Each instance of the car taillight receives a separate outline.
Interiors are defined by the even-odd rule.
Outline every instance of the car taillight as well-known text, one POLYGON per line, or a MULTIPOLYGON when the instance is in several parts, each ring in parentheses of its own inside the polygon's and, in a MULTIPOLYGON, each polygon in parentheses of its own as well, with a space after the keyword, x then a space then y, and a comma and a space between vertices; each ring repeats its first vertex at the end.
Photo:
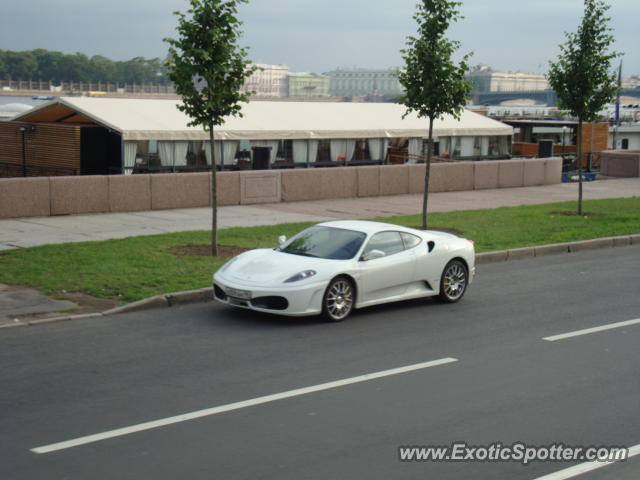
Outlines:
POLYGON ((473 240, 469 239, 466 240, 471 243, 472 247, 474 247, 475 250, 475 242, 473 240))

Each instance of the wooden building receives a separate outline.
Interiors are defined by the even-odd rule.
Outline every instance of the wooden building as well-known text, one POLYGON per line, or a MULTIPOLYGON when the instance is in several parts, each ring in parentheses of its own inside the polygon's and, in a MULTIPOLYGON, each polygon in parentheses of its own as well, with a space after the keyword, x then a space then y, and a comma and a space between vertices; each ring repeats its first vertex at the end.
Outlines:
POLYGON ((0 177, 27 176, 52 176, 87 175, 121 173, 121 149, 119 136, 95 125, 69 125, 62 123, 47 123, 19 122, 0 122, 0 177))
MULTIPOLYGON (((513 148, 513 156, 538 156, 542 141, 552 141, 551 155, 577 155, 578 121, 553 120, 502 120, 507 124, 513 126, 515 130, 513 148)), ((609 125, 606 121, 597 123, 582 123, 582 139, 583 167, 599 168, 599 154, 609 148, 609 125)))

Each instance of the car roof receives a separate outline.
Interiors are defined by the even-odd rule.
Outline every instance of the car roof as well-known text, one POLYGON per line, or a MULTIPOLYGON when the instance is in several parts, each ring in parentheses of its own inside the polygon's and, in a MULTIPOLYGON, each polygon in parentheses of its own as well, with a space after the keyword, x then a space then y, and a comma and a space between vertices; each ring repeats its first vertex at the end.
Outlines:
POLYGON ((345 229, 359 231, 370 235, 380 231, 393 230, 398 231, 402 231, 416 234, 418 231, 414 229, 388 223, 370 221, 360 220, 337 220, 335 221, 323 222, 318 225, 322 226, 345 229))

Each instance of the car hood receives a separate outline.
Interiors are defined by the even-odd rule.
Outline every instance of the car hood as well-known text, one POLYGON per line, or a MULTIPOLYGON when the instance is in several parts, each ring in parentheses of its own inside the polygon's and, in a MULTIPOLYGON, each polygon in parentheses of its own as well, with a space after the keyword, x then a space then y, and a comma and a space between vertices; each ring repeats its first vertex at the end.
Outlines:
POLYGON ((319 274, 324 274, 333 269, 335 264, 341 261, 323 259, 290 254, 271 249, 259 249, 243 253, 221 273, 223 277, 232 281, 252 285, 272 285, 280 284, 289 278, 305 270, 314 270, 319 274))

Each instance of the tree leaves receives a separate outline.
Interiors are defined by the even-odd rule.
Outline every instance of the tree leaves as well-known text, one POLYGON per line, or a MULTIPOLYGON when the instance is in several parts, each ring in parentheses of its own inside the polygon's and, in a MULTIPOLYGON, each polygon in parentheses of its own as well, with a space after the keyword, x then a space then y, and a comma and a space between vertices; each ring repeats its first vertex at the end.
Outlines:
POLYGON ((191 118, 190 126, 200 125, 207 131, 216 125, 221 125, 227 116, 237 116, 241 114, 239 103, 249 101, 248 95, 239 92, 247 79, 255 70, 247 59, 247 50, 239 46, 238 42, 241 35, 241 23, 236 16, 238 3, 247 3, 247 0, 190 0, 191 7, 188 11, 188 16, 178 11, 177 39, 168 38, 164 40, 170 45, 167 64, 169 77, 175 84, 176 92, 182 96, 183 104, 178 107, 191 118))
POLYGON ((560 108, 585 121, 589 122, 597 120, 598 114, 617 94, 616 75, 612 68, 612 61, 621 54, 609 50, 615 40, 608 25, 610 18, 605 15, 610 7, 602 0, 584 0, 585 10, 583 19, 576 32, 566 33, 566 43, 560 46, 560 54, 556 62, 550 62, 550 69, 547 75, 551 86, 557 93, 560 108))
POLYGON ((104 82, 124 84, 137 83, 167 84, 168 80, 165 76, 165 68, 162 60, 158 58, 148 59, 138 57, 125 61, 114 61, 99 55, 88 57, 82 53, 69 54, 43 49, 18 52, 0 50, 0 78, 19 80, 36 80, 57 82, 104 82))
POLYGON ((397 75, 407 93, 399 101, 407 107, 407 113, 414 111, 421 117, 437 118, 445 114, 451 114, 458 118, 465 106, 472 88, 465 76, 469 68, 467 62, 471 54, 465 55, 460 63, 456 64, 451 57, 460 47, 459 42, 450 40, 444 36, 451 24, 461 18, 458 9, 462 2, 444 0, 424 0, 417 5, 417 11, 413 18, 418 22, 418 37, 407 36, 407 48, 401 51, 406 68, 397 75))

